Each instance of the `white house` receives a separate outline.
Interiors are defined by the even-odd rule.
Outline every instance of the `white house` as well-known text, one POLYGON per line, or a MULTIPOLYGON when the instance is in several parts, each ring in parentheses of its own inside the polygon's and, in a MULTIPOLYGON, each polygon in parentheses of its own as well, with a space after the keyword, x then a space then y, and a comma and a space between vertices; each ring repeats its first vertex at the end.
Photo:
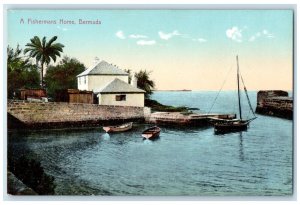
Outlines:
POLYGON ((81 73, 81 74, 77 75, 78 87, 79 90, 83 90, 92 91, 96 89, 98 89, 106 85, 110 82, 117 78, 124 81, 124 82, 128 83, 128 78, 129 74, 124 71, 120 69, 116 66, 108 63, 105 61, 100 61, 102 62, 98 63, 90 68, 81 73))
POLYGON ((99 100, 99 104, 104 105, 112 105, 127 106, 131 106, 144 107, 144 97, 145 91, 137 88, 117 78, 114 79, 114 80, 98 90, 95 90, 94 93, 96 93, 99 100))
POLYGON ((102 61, 94 66, 86 70, 77 76, 78 82, 78 89, 81 90, 93 91, 93 93, 97 95, 98 99, 100 105, 108 105, 131 106, 144 107, 144 97, 145 91, 137 88, 135 78, 132 79, 132 84, 129 84, 128 81, 129 74, 115 66, 104 61, 102 61))

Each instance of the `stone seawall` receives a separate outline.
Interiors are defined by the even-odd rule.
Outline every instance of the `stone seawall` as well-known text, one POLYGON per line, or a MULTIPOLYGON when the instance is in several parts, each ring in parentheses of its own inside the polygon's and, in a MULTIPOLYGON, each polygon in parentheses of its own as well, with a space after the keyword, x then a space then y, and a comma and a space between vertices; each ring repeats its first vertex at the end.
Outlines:
POLYGON ((288 97, 288 92, 279 90, 271 90, 269 91, 259 91, 257 95, 257 102, 256 113, 284 118, 289 119, 293 119, 293 99, 292 97, 288 97))
POLYGON ((8 120, 8 128, 54 128, 77 127, 91 127, 117 123, 131 121, 144 121, 144 108, 140 107, 111 106, 106 106, 94 104, 69 103, 61 102, 49 102, 45 103, 41 102, 12 101, 7 104, 8 120))
POLYGON ((7 193, 13 195, 38 195, 37 193, 32 190, 32 189, 28 187, 21 181, 12 173, 9 171, 8 170, 7 177, 7 193))

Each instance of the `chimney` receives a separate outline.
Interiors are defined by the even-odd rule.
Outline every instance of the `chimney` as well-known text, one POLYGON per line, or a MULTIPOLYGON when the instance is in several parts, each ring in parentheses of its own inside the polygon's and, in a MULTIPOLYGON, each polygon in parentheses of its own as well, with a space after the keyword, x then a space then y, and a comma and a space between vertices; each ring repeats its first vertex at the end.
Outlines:
POLYGON ((97 57, 95 57, 94 59, 94 63, 93 61, 94 65, 97 65, 99 63, 100 59, 97 57))
POLYGON ((131 80, 131 83, 130 83, 133 87, 137 88, 137 80, 135 76, 133 76, 131 80))

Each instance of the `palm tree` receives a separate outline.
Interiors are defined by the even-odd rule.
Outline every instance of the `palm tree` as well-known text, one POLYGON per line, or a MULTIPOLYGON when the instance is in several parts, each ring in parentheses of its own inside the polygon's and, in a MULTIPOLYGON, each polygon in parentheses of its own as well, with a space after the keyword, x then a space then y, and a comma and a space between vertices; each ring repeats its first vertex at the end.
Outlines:
POLYGON ((152 90, 153 90, 155 86, 155 82, 154 81, 150 79, 150 73, 152 73, 145 70, 141 70, 137 73, 135 73, 135 77, 137 80, 137 87, 146 91, 146 98, 150 98, 148 97, 153 93, 152 90))
POLYGON ((55 63, 57 55, 58 56, 60 56, 60 52, 63 52, 63 49, 64 45, 59 43, 53 43, 57 38, 57 36, 52 37, 49 41, 50 42, 46 42, 46 37, 43 37, 42 42, 38 36, 35 36, 31 39, 30 40, 31 42, 26 44, 27 48, 24 50, 24 54, 25 54, 29 52, 29 56, 36 59, 36 61, 40 63, 41 65, 41 86, 44 87, 43 74, 44 65, 48 65, 52 59, 55 63))

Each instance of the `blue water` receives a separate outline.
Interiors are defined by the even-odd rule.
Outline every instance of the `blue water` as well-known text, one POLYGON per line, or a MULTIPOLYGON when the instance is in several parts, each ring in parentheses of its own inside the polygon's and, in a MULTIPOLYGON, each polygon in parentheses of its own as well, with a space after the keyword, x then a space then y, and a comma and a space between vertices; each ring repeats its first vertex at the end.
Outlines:
MULTIPOLYGON (((132 195, 165 196, 185 195, 200 196, 279 196, 292 194, 293 178, 293 121, 272 117, 258 115, 257 119, 253 121, 247 132, 215 135, 212 127, 196 128, 168 127, 162 126, 161 137, 157 141, 142 140, 141 132, 150 125, 144 124, 134 124, 132 131, 108 135, 100 128, 76 130, 13 132, 9 134, 9 145, 13 148, 15 155, 25 149, 34 152, 47 172, 55 177, 56 188, 55 192, 59 195, 132 195)), ((237 103, 235 92, 221 92, 212 109, 211 108, 217 92, 194 92, 155 92, 152 97, 162 103, 173 105, 182 105, 199 108, 201 112, 207 113, 211 109, 211 112, 236 113, 237 103)), ((250 92, 250 97, 254 108, 256 103, 256 92, 250 92)), ((252 117, 248 109, 243 109, 245 117, 252 117)), ((247 102, 243 98, 243 107, 247 107, 247 102)))

